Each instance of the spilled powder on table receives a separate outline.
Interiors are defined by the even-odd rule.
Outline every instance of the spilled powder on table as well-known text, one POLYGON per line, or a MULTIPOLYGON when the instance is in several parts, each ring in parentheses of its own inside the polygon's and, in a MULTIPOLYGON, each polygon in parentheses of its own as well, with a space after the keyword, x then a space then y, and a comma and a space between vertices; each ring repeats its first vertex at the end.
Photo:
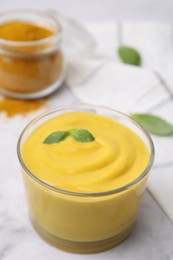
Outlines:
POLYGON ((2 99, 0 99, 0 113, 4 112, 8 117, 12 117, 16 115, 25 115, 29 113, 37 110, 43 106, 45 105, 46 99, 34 100, 23 100, 7 98, 6 97, 2 99))

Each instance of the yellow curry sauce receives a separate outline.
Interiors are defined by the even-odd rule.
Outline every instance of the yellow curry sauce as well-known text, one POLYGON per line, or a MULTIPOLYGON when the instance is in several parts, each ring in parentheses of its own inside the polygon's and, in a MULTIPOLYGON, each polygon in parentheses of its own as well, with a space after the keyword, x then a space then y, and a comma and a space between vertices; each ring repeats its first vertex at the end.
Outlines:
POLYGON ((27 139, 23 146, 22 153, 23 160, 28 168, 36 177, 50 185, 64 190, 87 193, 94 192, 99 192, 111 190, 122 187, 137 178, 143 172, 147 165, 149 160, 149 153, 143 141, 133 132, 128 128, 112 119, 103 116, 80 112, 74 112, 60 115, 49 120, 35 129, 27 139), (49 134, 56 131, 68 130, 82 128, 89 130, 95 136, 95 141, 84 143, 77 142, 70 136, 65 140, 55 144, 44 144, 43 141, 49 134))
POLYGON ((125 126, 112 119, 99 115, 82 112, 73 112, 59 115, 46 121, 30 132, 21 147, 21 154, 24 164, 37 179, 32 178, 26 168, 22 168, 23 175, 25 184, 30 216, 32 223, 41 236, 51 243, 65 250, 69 250, 73 252, 91 253, 101 251, 109 248, 121 242, 130 233, 133 228, 142 196, 144 192, 147 178, 147 175, 136 182, 127 189, 122 189, 122 191, 110 193, 106 192, 123 186, 139 177, 146 167, 148 163, 150 155, 143 141, 133 132, 125 126), (95 137, 94 141, 86 143, 79 143, 69 136, 63 141, 53 144, 47 144, 43 143, 46 137, 53 132, 58 131, 76 129, 86 129, 95 137), (68 193, 53 189, 45 184, 64 190, 73 192, 73 195, 68 193))

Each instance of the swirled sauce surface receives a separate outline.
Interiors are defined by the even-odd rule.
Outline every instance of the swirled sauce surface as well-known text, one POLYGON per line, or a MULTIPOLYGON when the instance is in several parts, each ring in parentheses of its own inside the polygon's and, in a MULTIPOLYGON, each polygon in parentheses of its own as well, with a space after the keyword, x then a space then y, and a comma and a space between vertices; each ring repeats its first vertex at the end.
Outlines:
POLYGON ((87 193, 94 192, 99 192, 111 190, 121 187, 129 183, 138 177, 143 172, 147 165, 149 160, 149 153, 143 141, 133 132, 130 129, 114 120, 100 115, 82 112, 73 112, 57 116, 47 121, 34 130, 26 140, 23 146, 22 153, 22 157, 27 167, 36 177, 50 185, 64 190, 87 193), (92 142, 82 143, 76 141, 70 136, 63 141, 55 144, 44 144, 43 141, 51 133, 57 131, 68 130, 77 128, 88 129, 96 139, 92 142))

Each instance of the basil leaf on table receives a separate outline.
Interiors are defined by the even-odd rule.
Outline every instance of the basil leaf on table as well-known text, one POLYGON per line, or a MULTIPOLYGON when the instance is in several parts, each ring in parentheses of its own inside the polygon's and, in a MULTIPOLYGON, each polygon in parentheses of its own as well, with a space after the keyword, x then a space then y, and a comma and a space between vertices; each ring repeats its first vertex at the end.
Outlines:
POLYGON ((44 140, 44 142, 42 143, 47 144, 51 144, 58 143, 64 140, 69 136, 69 132, 65 131, 57 131, 52 133, 44 140))
POLYGON ((87 130, 83 129, 74 129, 70 131, 71 136, 78 142, 90 142, 95 140, 95 139, 91 133, 87 130))
POLYGON ((168 122, 160 117, 149 114, 132 114, 131 116, 134 120, 140 124, 147 130, 152 134, 160 136, 168 136, 173 135, 173 125, 168 122))
POLYGON ((123 63, 134 65, 139 66, 141 65, 141 59, 140 55, 138 51, 130 47, 126 46, 120 46, 118 49, 118 54, 123 63))

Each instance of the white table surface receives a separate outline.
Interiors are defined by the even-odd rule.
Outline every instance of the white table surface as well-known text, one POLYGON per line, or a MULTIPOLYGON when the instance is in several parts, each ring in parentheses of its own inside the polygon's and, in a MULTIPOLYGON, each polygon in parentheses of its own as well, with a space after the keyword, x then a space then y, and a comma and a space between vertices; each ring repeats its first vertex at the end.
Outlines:
MULTIPOLYGON (((6 143, 1 144, 0 149, 0 161, 1 169, 0 173, 1 177, 0 186, 0 260, 16 260, 20 259, 29 260, 66 259, 64 260, 73 259, 77 260, 82 259, 96 259, 105 260, 103 259, 118 260, 125 259, 132 260, 136 259, 141 260, 173 260, 173 224, 171 223, 157 203, 147 191, 145 194, 135 230, 132 234, 125 242, 113 249, 102 253, 91 255, 81 255, 66 253, 60 250, 54 248, 43 241, 35 232, 29 223, 24 195, 22 179, 20 175, 19 167, 16 156, 16 151, 15 147, 17 139, 22 127, 25 125, 28 120, 17 119, 5 125, 0 125, 0 131, 1 140, 3 140, 4 136, 8 136, 8 151, 6 148, 6 143), (11 130, 16 123, 19 127, 12 134, 11 130), (13 135, 13 142, 10 142, 11 135, 13 135)), ((18 0, 7 0, 5 1, 0 1, 0 10, 2 11, 13 8, 25 7, 36 8, 56 8, 61 12, 83 22, 88 21, 105 21, 119 19, 136 19, 173 21, 173 0, 125 0, 55 0, 40 0, 34 1, 18 0)), ((77 103, 79 102, 70 91, 66 85, 58 91, 54 97, 55 103, 59 105, 77 103)))

